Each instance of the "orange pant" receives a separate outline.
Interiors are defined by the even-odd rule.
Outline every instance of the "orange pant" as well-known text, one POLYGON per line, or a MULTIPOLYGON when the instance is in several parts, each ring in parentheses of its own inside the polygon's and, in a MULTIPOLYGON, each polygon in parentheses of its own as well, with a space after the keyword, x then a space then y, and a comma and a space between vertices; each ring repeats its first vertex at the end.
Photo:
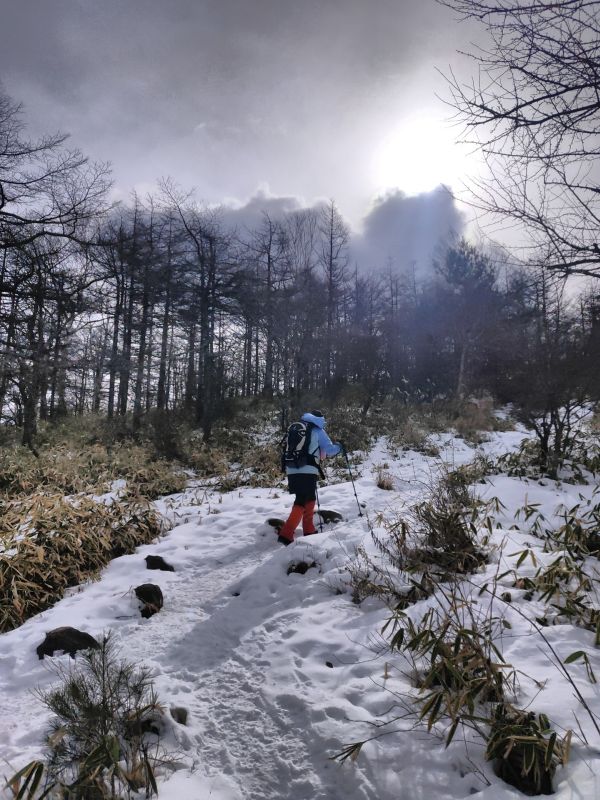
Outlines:
POLYGON ((302 520, 302 527, 304 535, 308 535, 316 533, 313 518, 315 503, 314 499, 306 502, 302 505, 294 503, 290 514, 284 525, 279 531, 279 535, 293 542, 295 529, 302 520))

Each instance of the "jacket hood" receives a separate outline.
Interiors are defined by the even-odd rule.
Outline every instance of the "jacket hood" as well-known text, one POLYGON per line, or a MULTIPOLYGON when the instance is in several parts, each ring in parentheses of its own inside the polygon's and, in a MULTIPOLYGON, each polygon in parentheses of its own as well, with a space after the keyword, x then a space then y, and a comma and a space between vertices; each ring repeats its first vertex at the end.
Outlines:
POLYGON ((309 422, 322 429, 326 426, 326 419, 323 417, 318 417, 308 412, 307 412, 302 415, 301 420, 305 422, 309 422))

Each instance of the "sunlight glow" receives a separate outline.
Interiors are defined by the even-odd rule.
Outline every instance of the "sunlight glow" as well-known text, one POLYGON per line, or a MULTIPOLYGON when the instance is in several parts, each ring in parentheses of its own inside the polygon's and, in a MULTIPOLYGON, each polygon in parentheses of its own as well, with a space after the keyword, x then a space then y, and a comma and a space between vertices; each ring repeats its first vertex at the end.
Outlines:
POLYGON ((469 154, 468 146, 455 144, 454 137, 457 133, 456 129, 447 127, 441 119, 433 115, 418 114, 407 117, 375 146, 372 161, 372 177, 378 192, 398 188, 408 194, 427 192, 442 184, 458 189, 467 175, 473 173, 476 158, 469 154))

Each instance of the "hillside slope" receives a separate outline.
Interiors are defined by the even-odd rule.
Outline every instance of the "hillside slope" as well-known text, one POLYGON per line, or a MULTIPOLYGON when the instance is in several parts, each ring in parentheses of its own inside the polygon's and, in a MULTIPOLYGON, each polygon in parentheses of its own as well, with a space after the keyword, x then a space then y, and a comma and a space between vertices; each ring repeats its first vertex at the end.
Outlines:
MULTIPOLYGON (((406 677, 379 634, 390 613, 380 600, 368 598, 359 605, 352 602, 348 566, 361 542, 374 553, 368 524, 377 527, 383 516, 424 497, 439 468, 440 461, 411 451, 394 457, 382 439, 361 464, 355 488, 367 514, 360 516, 350 481, 322 486, 320 506, 342 513, 344 521, 287 548, 278 545, 266 518, 285 515, 291 498, 280 489, 242 489, 222 495, 193 488, 157 502, 175 526, 157 542, 112 562, 98 581, 79 588, 51 609, 0 637, 1 773, 7 776, 42 753, 45 709, 31 690, 57 680, 48 663, 66 656, 38 661, 34 650, 48 630, 67 624, 99 636, 110 629, 123 658, 150 666, 163 707, 184 707, 189 713, 187 725, 176 724, 166 712, 165 742, 180 754, 180 769, 160 782, 160 797, 170 800, 274 800, 389 800, 427 798, 454 800, 471 796, 501 800, 523 796, 499 780, 483 757, 483 746, 456 740, 445 750, 442 729, 436 737, 408 718, 381 729, 389 734, 366 744, 357 760, 341 764, 330 759, 348 743, 377 733, 372 724, 397 716, 407 689, 406 677), (130 588, 145 582, 158 582, 166 599, 162 612, 147 620, 141 619, 130 588), (147 572, 143 557, 149 553, 163 555, 176 572, 147 572), (375 469, 384 464, 394 483, 392 492, 376 488, 375 469), (287 574, 289 564, 303 560, 314 565, 303 574, 287 574)), ((522 681, 520 703, 548 713, 557 726, 575 727, 572 708, 589 737, 590 747, 574 742, 571 764, 557 775, 558 798, 600 796, 594 775, 600 760, 590 728, 566 685, 528 631, 526 620, 515 613, 512 632, 503 644, 515 666, 544 685, 536 688, 529 676, 522 681)), ((482 584, 498 571, 498 562, 526 545, 538 547, 526 534, 508 530, 511 515, 534 491, 547 492, 546 503, 559 502, 558 491, 498 477, 481 489, 506 503, 504 528, 494 531, 491 563, 473 580, 482 584)), ((578 648, 587 649, 599 675, 600 665, 591 633, 569 625, 549 629, 562 658, 578 648)), ((475 450, 446 434, 437 438, 445 461, 454 467, 473 459, 475 450)), ((517 447, 524 432, 494 434, 482 448, 490 454, 517 447)), ((573 665, 573 672, 590 704, 599 710, 597 687, 586 681, 583 666, 573 665)), ((413 606, 415 615, 427 608, 427 600, 413 606)), ((582 488, 570 486, 565 491, 574 495, 582 488)))

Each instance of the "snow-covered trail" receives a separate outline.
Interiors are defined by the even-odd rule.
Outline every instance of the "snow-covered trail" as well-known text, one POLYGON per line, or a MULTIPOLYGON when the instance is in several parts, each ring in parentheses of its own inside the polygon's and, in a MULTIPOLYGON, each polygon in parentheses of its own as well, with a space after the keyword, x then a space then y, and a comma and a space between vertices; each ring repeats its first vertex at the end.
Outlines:
MULTIPOLYGON (((188 726, 174 726, 179 746, 196 766, 188 796, 198 797, 197 781, 213 780, 217 798, 223 793, 223 776, 228 776, 224 797, 257 798, 373 798, 374 789, 362 769, 342 769, 328 758, 342 747, 350 731, 344 730, 345 712, 315 682, 309 663, 318 660, 323 677, 343 682, 339 642, 324 645, 318 623, 337 614, 335 590, 324 581, 314 582, 301 575, 286 575, 289 562, 304 557, 323 563, 328 537, 344 555, 343 541, 354 525, 362 537, 367 527, 359 517, 351 484, 347 482, 321 488, 321 506, 339 510, 349 521, 286 549, 277 545, 273 531, 263 523, 268 516, 285 515, 291 498, 284 491, 245 489, 224 495, 206 494, 200 503, 197 489, 159 501, 159 508, 177 524, 161 540, 111 562, 100 580, 75 589, 58 604, 0 638, 0 695, 3 724, 0 728, 0 752, 6 776, 41 753, 45 709, 31 691, 57 680, 50 666, 54 658, 39 662, 34 651, 49 629, 70 624, 98 637, 109 629, 123 657, 151 668, 158 694, 166 707, 182 706, 189 711, 188 726), (150 620, 141 620, 130 588, 144 582, 158 582, 166 599, 163 610, 150 620), (143 558, 149 553, 161 555, 177 569, 174 573, 147 571, 143 558), (306 637, 302 612, 315 605, 315 628, 306 637), (332 738, 331 726, 340 731, 332 738)), ((397 474, 399 495, 421 493, 428 468, 420 457, 408 458, 397 474)), ((365 462, 355 488, 372 507, 373 485, 372 465, 390 459, 382 443, 365 462)), ((377 490, 381 508, 391 500, 389 493, 377 490)))
MULTIPOLYGON (((40 754, 40 723, 46 712, 30 691, 34 687, 48 685, 54 678, 46 663, 38 661, 34 651, 47 630, 67 623, 98 636, 109 628, 123 656, 151 668, 159 696, 167 706, 184 706, 189 712, 189 721, 178 742, 199 766, 195 778, 214 776, 218 786, 222 775, 231 775, 231 797, 258 798, 288 797, 300 798, 350 797, 351 788, 327 758, 328 748, 305 729, 306 719, 294 720, 294 704, 291 692, 272 698, 263 693, 272 656, 264 658, 270 646, 283 651, 298 598, 281 591, 282 576, 297 545, 284 552, 264 519, 283 508, 281 500, 268 499, 269 492, 244 490, 241 495, 253 494, 251 508, 241 513, 240 496, 215 498, 204 507, 185 507, 186 495, 170 499, 171 512, 187 519, 156 544, 141 548, 136 554, 116 559, 104 572, 101 582, 89 584, 11 633, 0 636, 0 693, 3 719, 8 722, 0 734, 0 755, 15 769, 40 754), (166 599, 162 613, 147 621, 140 619, 135 602, 127 593, 128 588, 147 581, 159 583, 166 599), (143 558, 149 552, 162 555, 177 568, 175 573, 147 572, 143 558), (314 774, 316 751, 321 754, 322 776, 314 774), (271 576, 274 560, 280 568, 276 577, 271 576), (322 782, 329 773, 332 781, 322 782)), ((193 794, 200 790, 195 779, 188 789, 193 794)), ((370 796, 360 791, 357 798, 370 796)))
MULTIPOLYGON (((209 779, 231 776, 233 795, 250 800, 284 797, 300 800, 355 797, 360 800, 375 796, 375 789, 365 777, 357 783, 355 771, 342 770, 328 759, 342 744, 319 736, 308 722, 314 714, 309 698, 302 698, 296 687, 297 682, 311 683, 311 677, 302 674, 302 661, 319 645, 317 632, 315 642, 292 643, 307 587, 304 576, 285 575, 291 560, 316 559, 317 547, 300 536, 296 546, 287 549, 277 545, 273 530, 264 524, 265 518, 289 503, 288 495, 261 504, 265 492, 245 490, 241 496, 254 495, 251 509, 240 515, 240 498, 226 498, 199 522, 186 523, 202 535, 203 547, 200 559, 189 564, 176 585, 170 587, 170 604, 192 624, 175 626, 162 639, 162 625, 157 636, 147 636, 143 626, 135 625, 128 642, 144 663, 154 666, 159 696, 168 693, 170 703, 187 708, 194 733, 188 740, 188 748, 197 753, 199 771, 209 779)), ((170 533, 168 556, 176 565, 189 551, 174 553, 173 539, 188 532, 183 525, 170 533)), ((316 715, 326 719, 329 712, 339 725, 340 712, 332 706, 316 715)), ((331 602, 334 591, 323 585, 320 592, 331 602)), ((347 487, 340 484, 335 494, 347 494, 347 487)), ((319 539, 336 534, 333 527, 319 539)), ((349 509, 334 505, 346 515, 349 509)))

